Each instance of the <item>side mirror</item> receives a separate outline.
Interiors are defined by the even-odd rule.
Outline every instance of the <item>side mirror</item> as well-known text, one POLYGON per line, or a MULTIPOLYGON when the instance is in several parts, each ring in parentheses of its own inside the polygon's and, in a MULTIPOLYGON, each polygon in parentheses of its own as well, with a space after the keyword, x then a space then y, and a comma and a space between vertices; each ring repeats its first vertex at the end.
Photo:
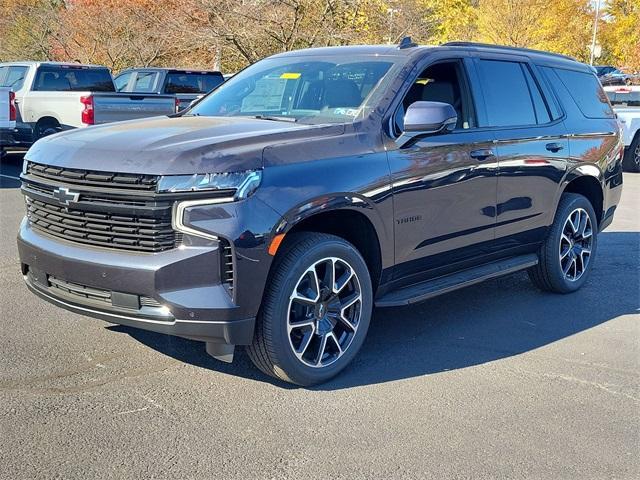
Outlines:
POLYGON ((429 101, 418 101, 411 104, 406 111, 404 118, 404 133, 409 133, 430 134, 451 131, 455 128, 457 121, 457 114, 452 105, 446 103, 429 101))

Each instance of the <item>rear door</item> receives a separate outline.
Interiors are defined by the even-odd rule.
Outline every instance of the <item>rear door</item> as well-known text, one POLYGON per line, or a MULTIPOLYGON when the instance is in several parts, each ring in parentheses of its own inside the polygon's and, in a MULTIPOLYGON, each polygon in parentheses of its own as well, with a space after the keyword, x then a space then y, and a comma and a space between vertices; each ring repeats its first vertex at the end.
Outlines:
POLYGON ((555 210, 556 193, 564 175, 569 155, 569 144, 561 110, 537 69, 526 57, 506 54, 479 54, 475 60, 482 90, 486 117, 483 121, 494 131, 498 160, 498 170, 496 212, 496 247, 506 252, 539 242, 544 238, 547 227, 552 221, 555 210))

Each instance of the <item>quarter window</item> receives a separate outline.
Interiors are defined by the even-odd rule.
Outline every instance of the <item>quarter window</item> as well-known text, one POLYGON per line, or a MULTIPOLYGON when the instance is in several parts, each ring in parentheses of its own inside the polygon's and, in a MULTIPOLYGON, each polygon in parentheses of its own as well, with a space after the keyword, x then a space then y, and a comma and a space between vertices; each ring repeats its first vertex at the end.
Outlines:
POLYGON ((613 111, 599 81, 594 74, 558 68, 552 68, 555 73, 565 87, 584 116, 588 118, 614 118, 615 116, 613 111))

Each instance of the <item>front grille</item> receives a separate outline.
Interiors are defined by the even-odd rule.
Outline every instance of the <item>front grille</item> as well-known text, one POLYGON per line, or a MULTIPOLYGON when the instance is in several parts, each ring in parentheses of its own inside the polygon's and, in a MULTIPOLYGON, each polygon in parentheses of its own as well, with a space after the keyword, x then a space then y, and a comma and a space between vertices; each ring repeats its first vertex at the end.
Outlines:
POLYGON ((105 290, 97 289, 61 280, 53 276, 48 276, 48 280, 51 288, 64 293, 78 297, 83 299, 96 301, 111 305, 111 292, 105 290))
POLYGON ((26 170, 27 175, 41 181, 52 181, 56 183, 85 186, 100 187, 108 189, 121 189, 131 191, 154 192, 156 189, 158 177, 154 175, 114 173, 88 170, 73 169, 42 165, 32 162, 28 162, 26 170))
POLYGON ((77 304, 99 308, 99 309, 123 311, 130 310, 142 316, 161 317, 163 320, 170 319, 171 316, 163 305, 153 298, 145 296, 129 295, 138 298, 139 308, 133 307, 125 307, 114 304, 112 291, 87 286, 63 280, 51 275, 47 275, 47 289, 49 293, 59 298, 67 300, 77 304))
POLYGON ((150 252, 158 252, 173 248, 179 243, 180 238, 172 228, 169 208, 163 216, 137 215, 70 208, 27 197, 27 216, 32 227, 51 235, 78 243, 128 250, 150 252))

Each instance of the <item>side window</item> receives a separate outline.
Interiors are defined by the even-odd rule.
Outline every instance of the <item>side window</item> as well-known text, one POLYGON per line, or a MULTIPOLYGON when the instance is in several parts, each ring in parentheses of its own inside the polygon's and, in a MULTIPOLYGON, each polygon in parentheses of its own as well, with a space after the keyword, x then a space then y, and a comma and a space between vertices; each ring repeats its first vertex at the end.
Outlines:
POLYGON ((606 95, 598 79, 592 73, 581 72, 559 68, 553 68, 553 71, 565 87, 584 116, 588 118, 615 118, 614 113, 609 103, 606 95))
POLYGON ((532 79, 528 80, 526 74, 531 76, 527 66, 519 62, 488 60, 479 60, 479 67, 487 111, 489 126, 514 126, 533 125, 539 123, 545 123, 549 121, 549 115, 538 87, 532 79), (537 101, 541 121, 538 120, 537 110, 535 105, 537 101), (539 100, 534 99, 537 94, 539 100))
POLYGON ((155 80, 157 76, 157 72, 137 72, 137 73, 133 88, 133 92, 144 93, 152 93, 154 90, 155 80))
POLYGON ((522 65, 525 76, 534 107, 537 123, 540 124, 548 123, 551 121, 551 117, 545 101, 538 85, 532 75, 529 69, 526 65, 522 65))
POLYGON ((462 63, 456 60, 437 63, 426 68, 418 77, 405 96, 403 102, 395 113, 394 122, 394 132, 399 135, 404 129, 404 115, 411 104, 417 101, 434 101, 447 103, 453 106, 457 114, 457 122, 456 129, 464 129, 475 128, 477 124, 473 104, 466 77, 462 63))
POLYGON ((118 76, 114 79, 114 83, 117 91, 123 91, 127 86, 132 74, 132 72, 128 72, 122 74, 118 76))

